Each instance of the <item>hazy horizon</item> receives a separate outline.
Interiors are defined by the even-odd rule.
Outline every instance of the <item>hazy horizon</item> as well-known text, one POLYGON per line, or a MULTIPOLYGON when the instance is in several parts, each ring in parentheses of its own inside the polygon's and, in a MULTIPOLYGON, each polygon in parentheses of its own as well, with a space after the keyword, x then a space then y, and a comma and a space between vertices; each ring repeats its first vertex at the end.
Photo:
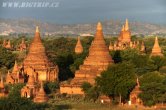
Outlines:
POLYGON ((0 1, 0 18, 8 18, 12 19, 23 18, 31 18, 47 22, 62 24, 70 24, 83 23, 87 23, 101 21, 113 19, 114 20, 124 20, 127 18, 131 21, 135 21, 152 23, 159 24, 166 24, 166 1, 164 0, 124 0, 83 0, 80 1, 76 0, 2 0, 4 1, 0 1), (27 1, 32 2, 32 1, 55 2, 59 3, 58 7, 54 8, 12 8, 2 7, 3 2, 7 2, 5 1, 10 1, 23 2, 27 1))

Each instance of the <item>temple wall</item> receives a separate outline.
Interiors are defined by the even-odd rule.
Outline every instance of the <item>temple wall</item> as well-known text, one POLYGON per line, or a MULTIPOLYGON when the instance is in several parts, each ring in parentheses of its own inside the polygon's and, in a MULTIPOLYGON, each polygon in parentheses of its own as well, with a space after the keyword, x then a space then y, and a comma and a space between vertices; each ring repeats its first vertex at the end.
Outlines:
POLYGON ((62 86, 60 88, 60 92, 61 94, 65 93, 70 94, 78 94, 83 95, 84 93, 80 87, 64 86, 66 87, 62 86))

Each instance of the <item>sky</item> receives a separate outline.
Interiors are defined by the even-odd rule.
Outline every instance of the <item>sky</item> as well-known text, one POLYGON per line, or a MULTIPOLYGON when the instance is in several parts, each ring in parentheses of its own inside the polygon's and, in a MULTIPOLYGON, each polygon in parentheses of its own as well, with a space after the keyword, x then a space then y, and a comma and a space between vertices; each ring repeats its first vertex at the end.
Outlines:
POLYGON ((162 24, 166 24, 166 0, 0 0, 0 18, 9 18, 13 19, 20 18, 31 18, 43 21, 48 22, 63 24, 87 23, 101 21, 113 19, 114 20, 124 20, 127 18, 131 21, 147 22, 151 23, 162 24), (18 3, 27 2, 33 3, 36 2, 41 2, 58 3, 57 7, 47 7, 39 8, 35 7, 31 8, 26 7, 18 8, 13 8, 4 7, 3 4, 5 2, 20 2, 18 3))

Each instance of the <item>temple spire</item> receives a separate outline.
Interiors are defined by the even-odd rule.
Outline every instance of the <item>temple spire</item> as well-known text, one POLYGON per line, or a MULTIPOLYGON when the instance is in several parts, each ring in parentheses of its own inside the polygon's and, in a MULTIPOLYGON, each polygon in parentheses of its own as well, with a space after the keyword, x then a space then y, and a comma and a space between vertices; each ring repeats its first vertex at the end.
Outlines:
POLYGON ((40 33, 39 28, 40 27, 36 26, 36 33, 40 33))
POLYGON ((125 31, 128 31, 129 30, 129 26, 128 19, 126 19, 125 26, 125 31))
POLYGON ((160 48, 158 41, 158 37, 155 37, 155 41, 154 46, 156 48, 160 48))
POLYGON ((161 49, 158 42, 158 37, 155 37, 154 47, 153 45, 151 56, 163 56, 161 49))
POLYGON ((75 53, 77 54, 81 54, 83 51, 83 47, 80 40, 80 37, 78 37, 77 43, 75 49, 75 53))
POLYGON ((97 26, 97 30, 102 30, 102 26, 101 22, 98 22, 97 26))

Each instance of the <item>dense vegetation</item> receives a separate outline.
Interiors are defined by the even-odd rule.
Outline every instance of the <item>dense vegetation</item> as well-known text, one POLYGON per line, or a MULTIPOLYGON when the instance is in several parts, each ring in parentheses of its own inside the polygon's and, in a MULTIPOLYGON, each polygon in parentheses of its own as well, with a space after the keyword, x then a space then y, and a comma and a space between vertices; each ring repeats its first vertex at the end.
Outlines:
MULTIPOLYGON (((149 57, 149 54, 151 51, 154 39, 154 37, 138 38, 134 36, 133 40, 145 41, 147 53, 146 55, 142 55, 137 49, 129 49, 121 51, 111 51, 110 53, 115 63, 109 66, 108 70, 104 71, 101 75, 94 80, 96 81, 95 85, 91 85, 86 82, 82 85, 83 90, 85 93, 85 100, 91 101, 93 102, 97 102, 100 95, 105 95, 111 98, 113 101, 121 103, 122 102, 127 102, 129 98, 129 94, 132 90, 136 84, 136 78, 138 77, 140 80, 141 88, 142 92, 139 97, 143 100, 144 105, 151 106, 157 103, 162 103, 166 102, 166 71, 166 61, 165 57, 149 57)), ((83 61, 88 54, 88 50, 91 43, 93 39, 92 37, 85 37, 81 39, 84 48, 84 52, 78 56, 74 52, 74 48, 77 40, 74 38, 66 38, 62 37, 56 38, 52 37, 48 37, 43 39, 43 41, 49 60, 58 65, 60 70, 59 75, 59 81, 70 81, 74 76, 75 72, 83 62, 83 61)), ((4 107, 8 107, 13 108, 13 110, 20 110, 24 109, 33 110, 37 109, 38 110, 43 108, 47 108, 48 106, 47 104, 37 105, 39 104, 34 104, 31 100, 27 99, 21 98, 19 92, 22 85, 18 85, 14 86, 10 85, 6 87, 11 90, 8 98, 4 98, 0 100, 0 110, 7 110, 9 109, 4 107), (33 108, 27 108, 31 106, 33 108)), ((5 74, 8 69, 12 69, 15 59, 16 59, 21 63, 23 59, 19 57, 20 53, 16 52, 12 52, 0 46, 0 66, 1 72, 5 74)), ((59 87, 57 82, 50 83, 46 82, 44 87, 47 94, 52 94, 56 92, 59 87)), ((166 40, 165 38, 159 38, 160 44, 163 50, 166 50, 165 44, 166 40)), ((21 37, 16 39, 12 39, 12 43, 17 45, 21 41, 21 37)), ((110 39, 106 39, 107 45, 109 45, 110 39)), ((28 44, 31 38, 26 38, 28 44)), ((115 40, 115 38, 111 38, 111 42, 115 40)), ((50 96, 52 97, 56 100, 55 96, 50 96)))

